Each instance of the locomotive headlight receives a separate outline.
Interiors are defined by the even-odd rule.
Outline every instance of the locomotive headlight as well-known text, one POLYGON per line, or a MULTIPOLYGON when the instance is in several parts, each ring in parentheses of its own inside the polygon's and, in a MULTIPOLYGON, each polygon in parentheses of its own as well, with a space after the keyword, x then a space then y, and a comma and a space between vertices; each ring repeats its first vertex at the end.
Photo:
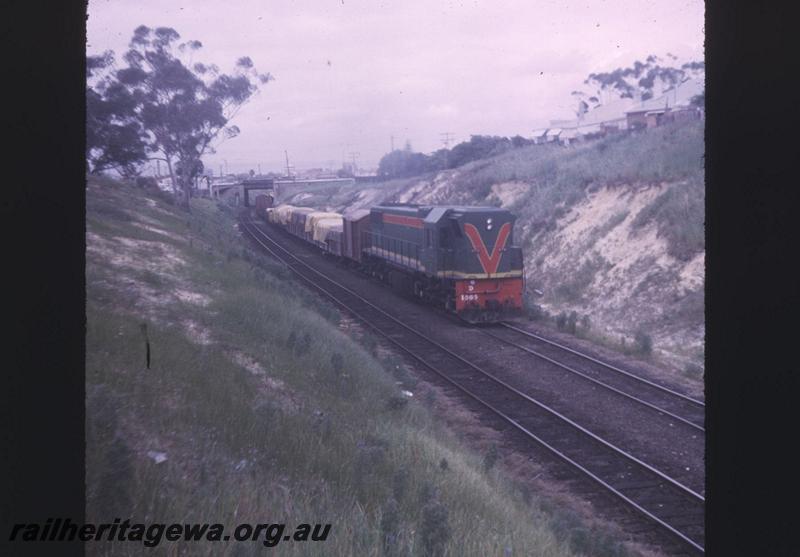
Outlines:
POLYGON ((487 218, 486 223, 486 228, 487 230, 491 230, 492 228, 492 220, 491 218, 487 218))

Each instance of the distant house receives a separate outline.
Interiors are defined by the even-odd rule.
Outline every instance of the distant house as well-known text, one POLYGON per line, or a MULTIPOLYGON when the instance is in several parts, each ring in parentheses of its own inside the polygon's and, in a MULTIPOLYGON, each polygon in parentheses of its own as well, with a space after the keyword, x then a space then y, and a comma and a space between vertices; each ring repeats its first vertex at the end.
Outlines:
POLYGON ((692 106, 692 99, 704 91, 704 82, 699 79, 688 79, 655 98, 647 100, 632 108, 626 112, 627 125, 629 129, 653 128, 674 121, 684 121, 692 119, 699 119, 702 115, 700 109, 692 106))
POLYGON ((535 144, 541 144, 546 142, 545 138, 549 128, 543 128, 534 130, 531 137, 535 144))
POLYGON ((703 115, 702 109, 695 107, 677 107, 671 111, 671 117, 672 121, 679 122, 702 119, 703 115))
MULTIPOLYGON (((554 120, 550 122, 551 128, 547 130, 541 130, 544 134, 538 142, 558 141, 566 146, 579 141, 603 136, 609 133, 616 132, 627 128, 626 111, 636 104, 635 99, 625 98, 611 101, 582 113, 577 119, 569 120, 554 120)), ((535 135, 534 140, 538 140, 535 135)))
POLYGON ((559 138, 562 132, 562 128, 552 128, 548 129, 545 135, 545 143, 555 142, 559 141, 559 138))
POLYGON ((559 142, 563 145, 567 146, 579 140, 580 136, 577 129, 578 128, 566 128, 562 130, 558 137, 559 142))

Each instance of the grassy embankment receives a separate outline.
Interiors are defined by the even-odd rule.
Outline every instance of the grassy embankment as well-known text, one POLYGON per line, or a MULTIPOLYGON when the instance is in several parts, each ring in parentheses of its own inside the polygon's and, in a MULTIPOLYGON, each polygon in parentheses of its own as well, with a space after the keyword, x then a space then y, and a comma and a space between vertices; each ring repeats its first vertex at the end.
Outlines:
MULTIPOLYGON (((148 523, 224 523, 230 528, 240 523, 333 523, 327 542, 282 542, 280 555, 438 555, 525 555, 621 555, 620 545, 588 530, 567 515, 545 511, 539 501, 524 495, 478 455, 468 451, 434 419, 424 402, 402 396, 401 389, 414 389, 413 378, 353 340, 338 325, 338 313, 290 280, 288 272, 245 248, 235 229, 232 212, 208 201, 195 200, 192 214, 182 213, 158 198, 117 182, 92 178, 87 191, 87 507, 89 520, 101 522, 120 517, 148 523), (155 453, 164 453, 167 460, 156 464, 155 453), (150 366, 146 365, 146 339, 150 346, 150 366)), ((262 554, 262 543, 204 542, 184 546, 190 554, 223 555, 262 554)), ((97 543, 86 546, 91 554, 139 555, 143 548, 132 542, 110 545, 97 543)), ((162 542, 161 553, 174 543, 162 542)))
POLYGON ((636 225, 641 227, 654 220, 668 241, 670 254, 678 259, 687 259, 704 248, 704 127, 702 121, 685 124, 666 126, 634 135, 612 135, 607 138, 569 148, 545 145, 522 148, 489 159, 468 164, 455 179, 459 191, 468 191, 475 200, 486 199, 493 185, 517 180, 534 185, 527 195, 518 199, 510 208, 517 213, 521 223, 530 224, 530 234, 556 226, 557 219, 564 215, 567 209, 585 197, 586 193, 600 187, 628 185, 654 185, 681 181, 682 188, 667 190, 639 214, 636 225))

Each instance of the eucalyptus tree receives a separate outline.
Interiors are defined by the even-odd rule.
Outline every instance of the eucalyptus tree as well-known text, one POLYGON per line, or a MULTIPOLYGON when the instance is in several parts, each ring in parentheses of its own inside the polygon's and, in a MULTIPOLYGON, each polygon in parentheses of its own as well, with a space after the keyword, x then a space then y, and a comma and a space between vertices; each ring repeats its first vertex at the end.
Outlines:
POLYGON ((136 113, 137 104, 127 88, 116 82, 106 74, 113 63, 113 53, 107 50, 103 55, 87 57, 87 81, 94 81, 94 85, 86 89, 86 158, 87 172, 96 174, 109 170, 115 170, 124 176, 131 177, 138 174, 138 166, 148 158, 146 150, 146 136, 136 113))
POLYGON ((579 100, 578 114, 584 113, 590 109, 602 105, 616 98, 637 98, 644 101, 659 95, 664 91, 679 84, 688 78, 703 77, 705 69, 704 62, 700 61, 687 62, 677 67, 673 65, 677 59, 673 54, 667 54, 668 61, 651 54, 643 61, 635 61, 630 67, 618 68, 608 72, 591 73, 584 82, 589 91, 572 91, 573 96, 579 100))
MULTIPOLYGON (((195 54, 202 48, 202 42, 195 40, 180 43, 180 36, 176 30, 166 27, 151 29, 143 25, 136 28, 123 59, 127 65, 122 68, 115 68, 103 80, 103 90, 114 88, 123 91, 133 106, 134 120, 140 127, 142 140, 149 160, 164 160, 171 177, 176 198, 182 194, 183 204, 188 208, 191 187, 195 177, 203 171, 202 157, 213 152, 220 143, 239 134, 239 127, 230 123, 241 107, 257 93, 260 87, 274 78, 268 73, 258 73, 248 56, 239 57, 231 74, 221 73, 218 66, 194 61, 195 54)), ((87 110, 91 110, 87 93, 87 110)))

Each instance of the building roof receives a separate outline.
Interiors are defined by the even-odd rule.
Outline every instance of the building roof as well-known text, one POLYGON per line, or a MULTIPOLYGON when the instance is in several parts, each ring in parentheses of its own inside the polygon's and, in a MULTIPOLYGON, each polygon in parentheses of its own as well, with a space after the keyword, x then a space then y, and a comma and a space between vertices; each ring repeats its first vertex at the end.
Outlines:
POLYGON ((704 81, 700 79, 687 79, 659 96, 648 100, 630 108, 625 114, 632 113, 647 112, 662 109, 689 106, 692 98, 704 92, 704 81))
MULTIPOLYGON (((623 123, 626 118, 626 111, 637 104, 635 100, 627 98, 623 98, 614 100, 590 110, 577 119, 569 120, 555 120, 551 121, 551 125, 555 128, 565 130, 575 130, 573 137, 599 132, 602 124, 623 123)), ((567 138, 562 132, 561 138, 567 138)))
POLYGON ((621 98, 599 106, 585 113, 578 121, 578 126, 597 125, 611 121, 624 119, 626 111, 636 104, 635 99, 625 98, 621 98))
POLYGON ((359 220, 370 214, 370 209, 357 209, 350 211, 345 211, 343 214, 344 218, 352 221, 359 220))

